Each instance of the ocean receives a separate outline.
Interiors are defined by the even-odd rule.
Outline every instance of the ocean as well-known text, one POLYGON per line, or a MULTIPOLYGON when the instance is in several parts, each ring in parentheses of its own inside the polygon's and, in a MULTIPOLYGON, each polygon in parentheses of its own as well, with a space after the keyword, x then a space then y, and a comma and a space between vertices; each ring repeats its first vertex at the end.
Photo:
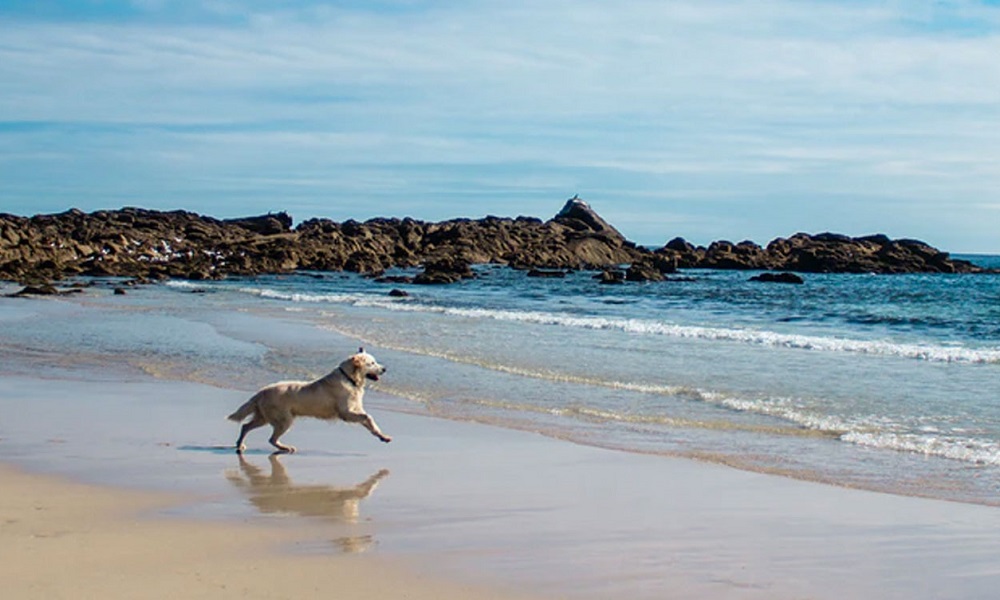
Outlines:
MULTIPOLYGON (((474 279, 447 286, 386 285, 354 274, 302 273, 203 282, 177 281, 129 288, 124 296, 110 292, 121 280, 99 280, 79 294, 58 298, 0 300, 0 374, 56 378, 96 367, 124 378, 155 376, 249 391, 271 381, 322 376, 361 345, 389 369, 366 401, 373 411, 399 411, 527 430, 581 444, 638 453, 679 456, 794 478, 885 492, 1000 506, 1000 275, 903 275, 805 274, 803 286, 749 282, 754 272, 689 270, 666 282, 599 285, 590 272, 573 272, 563 279, 531 278, 523 271, 481 264, 474 279), (407 291, 407 297, 389 297, 392 288, 407 291)), ((1000 256, 959 256, 984 266, 1000 268, 1000 256)))

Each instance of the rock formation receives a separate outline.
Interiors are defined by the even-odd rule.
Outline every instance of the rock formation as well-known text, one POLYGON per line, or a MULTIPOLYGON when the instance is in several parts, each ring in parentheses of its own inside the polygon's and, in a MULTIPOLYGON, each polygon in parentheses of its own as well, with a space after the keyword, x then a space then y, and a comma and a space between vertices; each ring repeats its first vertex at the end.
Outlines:
POLYGON ((378 276, 389 267, 425 267, 413 281, 423 283, 450 282, 473 276, 469 265, 490 263, 543 272, 586 269, 622 272, 628 281, 656 281, 679 268, 751 269, 809 272, 901 273, 906 272, 974 272, 982 269, 915 240, 891 240, 884 236, 853 238, 833 234, 801 235, 773 240, 765 249, 747 240, 736 244, 720 240, 703 249, 677 237, 658 250, 648 250, 629 241, 576 196, 548 222, 532 217, 460 219, 431 223, 409 219, 384 218, 339 223, 326 219, 310 219, 293 228, 291 216, 283 212, 238 219, 220 220, 184 211, 165 212, 134 208, 86 213, 74 209, 63 213, 28 217, 0 214, 0 279, 39 284, 74 275, 133 277, 152 280, 170 277, 196 280, 301 270, 358 272, 378 276))
POLYGON ((940 251, 920 241, 903 239, 893 240, 882 234, 856 238, 830 233, 813 235, 798 233, 789 238, 777 238, 763 248, 748 240, 736 244, 726 241, 713 242, 708 248, 694 246, 681 238, 672 239, 663 247, 654 251, 656 255, 675 261, 678 268, 765 270, 813 273, 867 273, 886 274, 919 272, 942 273, 967 273, 982 272, 981 268, 967 261, 952 259, 948 253, 940 251))

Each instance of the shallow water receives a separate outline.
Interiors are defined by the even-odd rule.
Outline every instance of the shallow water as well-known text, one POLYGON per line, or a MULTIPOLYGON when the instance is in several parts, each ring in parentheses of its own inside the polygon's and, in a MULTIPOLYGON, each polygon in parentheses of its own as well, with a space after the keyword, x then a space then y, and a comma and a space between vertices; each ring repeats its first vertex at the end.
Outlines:
POLYGON ((70 371, 88 365, 248 391, 273 380, 321 376, 361 344, 390 368, 380 385, 388 409, 500 424, 602 447, 700 458, 754 470, 896 493, 1000 505, 1000 275, 809 275, 802 287, 748 283, 751 272, 686 272, 689 281, 620 286, 598 286, 588 273, 573 273, 563 280, 533 279, 518 271, 483 266, 478 279, 447 287, 404 286, 410 297, 388 298, 389 286, 354 276, 304 274, 202 283, 178 282, 135 289, 121 297, 100 286, 66 299, 0 299, 0 359, 7 374, 70 371))

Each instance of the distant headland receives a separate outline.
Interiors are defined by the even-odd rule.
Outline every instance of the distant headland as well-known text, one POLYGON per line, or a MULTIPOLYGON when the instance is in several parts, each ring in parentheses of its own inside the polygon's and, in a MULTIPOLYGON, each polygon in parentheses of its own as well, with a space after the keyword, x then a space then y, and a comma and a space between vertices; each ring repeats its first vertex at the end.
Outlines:
POLYGON ((157 211, 131 207, 87 213, 74 209, 62 213, 29 217, 0 214, 0 279, 38 285, 72 276, 117 276, 148 280, 175 278, 198 280, 300 271, 348 271, 377 277, 392 267, 424 267, 414 283, 446 283, 472 276, 471 264, 493 263, 533 271, 533 275, 557 277, 560 271, 582 269, 602 271, 605 282, 664 280, 679 269, 729 269, 819 273, 976 273, 984 270, 919 241, 876 235, 856 238, 830 233, 779 238, 762 247, 752 242, 717 241, 703 248, 676 237, 657 250, 646 248, 629 241, 582 200, 574 196, 547 222, 535 217, 456 219, 434 223, 405 218, 376 218, 364 222, 311 219, 293 227, 292 217, 283 212, 245 218, 221 220, 185 211, 157 211))

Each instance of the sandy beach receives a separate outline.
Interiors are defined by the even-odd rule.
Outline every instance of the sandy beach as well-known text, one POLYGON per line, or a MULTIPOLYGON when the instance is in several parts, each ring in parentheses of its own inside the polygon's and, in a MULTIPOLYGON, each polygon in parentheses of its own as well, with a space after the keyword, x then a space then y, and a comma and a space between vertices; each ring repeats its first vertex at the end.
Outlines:
POLYGON ((228 448, 236 428, 221 417, 246 394, 190 383, 149 380, 5 378, 0 381, 0 455, 5 463, 0 498, 2 547, 19 549, 2 560, 3 580, 16 598, 147 597, 368 597, 373 593, 391 597, 750 598, 989 598, 1000 581, 1000 511, 992 508, 859 491, 756 474, 693 461, 604 450, 519 431, 380 410, 380 396, 371 393, 369 407, 395 442, 378 445, 362 428, 301 420, 289 435, 301 451, 293 456, 269 457, 264 435, 249 438, 250 451, 241 459, 228 448))
POLYGON ((281 528, 158 518, 156 512, 182 500, 175 496, 112 489, 26 473, 5 465, 0 470, 3 485, 0 489, 0 543, 6 550, 0 569, 5 598, 304 598, 334 595, 341 598, 397 597, 416 598, 524 598, 528 596, 424 576, 388 561, 346 556, 335 557, 294 552, 296 542, 310 536, 302 525, 281 528))

